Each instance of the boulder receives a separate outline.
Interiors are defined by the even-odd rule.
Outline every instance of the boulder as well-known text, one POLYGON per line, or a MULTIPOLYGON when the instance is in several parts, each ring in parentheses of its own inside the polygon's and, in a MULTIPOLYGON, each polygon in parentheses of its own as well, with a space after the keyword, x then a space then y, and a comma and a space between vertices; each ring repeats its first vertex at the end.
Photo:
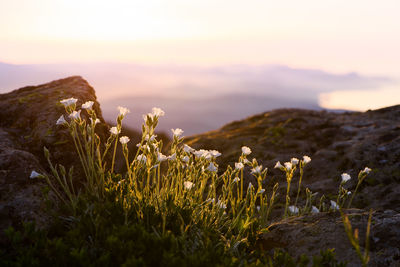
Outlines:
POLYGON ((65 113, 64 107, 58 102, 63 99, 73 97, 78 99, 77 106, 89 100, 94 101, 94 108, 101 122, 98 126, 98 132, 104 139, 107 131, 107 127, 101 114, 100 106, 96 99, 95 90, 84 80, 79 75, 37 86, 30 86, 15 90, 9 93, 0 95, 0 240, 8 226, 20 227, 23 221, 36 221, 37 227, 44 227, 48 221, 45 210, 43 189, 46 185, 45 179, 31 179, 30 175, 33 170, 39 173, 50 173, 43 151, 44 146, 49 149, 53 163, 61 163, 67 168, 74 166, 76 177, 80 175, 80 163, 76 156, 74 147, 70 139, 69 132, 62 126, 57 126, 56 122, 60 115, 65 113))

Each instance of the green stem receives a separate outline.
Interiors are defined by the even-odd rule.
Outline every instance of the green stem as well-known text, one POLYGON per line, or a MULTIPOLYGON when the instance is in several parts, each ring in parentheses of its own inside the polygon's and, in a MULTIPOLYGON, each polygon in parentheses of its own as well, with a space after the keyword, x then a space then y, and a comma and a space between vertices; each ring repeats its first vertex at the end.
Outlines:
POLYGON ((287 186, 286 201, 284 216, 287 217, 287 210, 290 202, 290 198, 289 196, 290 190, 291 178, 290 174, 286 174, 288 175, 287 180, 287 186))
POLYGON ((159 194, 160 185, 161 181, 160 170, 161 166, 161 162, 160 162, 157 168, 157 185, 156 187, 157 197, 159 194))
POLYGON ((116 135, 115 143, 114 148, 112 161, 111 172, 112 174, 114 170, 114 166, 115 160, 116 152, 118 141, 118 135, 116 135))
POLYGON ((347 206, 347 208, 350 208, 352 202, 356 194, 361 183, 360 179, 359 182, 358 182, 355 190, 354 193, 353 193, 351 198, 347 206))
POLYGON ((273 206, 276 192, 278 188, 278 183, 276 183, 273 189, 272 196, 271 194, 270 202, 267 212, 266 217, 266 221, 268 221, 269 216, 273 206))
POLYGON ((240 194, 240 200, 244 199, 243 198, 243 167, 241 170, 241 176, 240 181, 241 185, 240 194))
MULTIPOLYGON (((86 164, 83 158, 83 155, 81 154, 81 150, 76 140, 77 139, 79 138, 77 137, 75 137, 75 133, 72 134, 74 144, 79 157, 82 164, 82 167, 84 171, 86 177, 88 177, 87 169, 86 164)), ((76 132, 75 128, 74 131, 75 132, 76 132)))
POLYGON ((297 204, 301 188, 301 186, 303 175, 303 168, 304 167, 300 166, 300 177, 299 181, 297 194, 295 202, 295 206, 297 207, 297 204))

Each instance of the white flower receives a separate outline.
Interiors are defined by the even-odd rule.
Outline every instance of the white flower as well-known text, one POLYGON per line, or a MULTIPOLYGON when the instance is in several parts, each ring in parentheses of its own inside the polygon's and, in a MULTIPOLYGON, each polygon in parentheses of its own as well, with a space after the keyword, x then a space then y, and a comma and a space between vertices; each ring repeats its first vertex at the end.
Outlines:
POLYGON ((97 117, 93 123, 93 119, 91 117, 90 119, 92 124, 96 125, 96 124, 100 123, 100 121, 97 117))
POLYGON ((73 98, 69 98, 67 99, 61 100, 60 103, 64 105, 65 107, 69 107, 68 106, 76 104, 77 100, 78 99, 73 98))
POLYGON ((247 164, 247 163, 251 162, 246 158, 244 160, 243 158, 243 163, 247 164))
POLYGON ((121 136, 119 140, 120 140, 121 144, 123 144, 123 145, 128 143, 130 141, 129 137, 125 136, 121 136))
POLYGON ((366 166, 362 172, 368 174, 371 172, 371 169, 367 167, 366 166))
POLYGON ((130 110, 129 109, 124 107, 118 106, 119 114, 120 116, 124 116, 129 113, 130 113, 130 110))
POLYGON ((146 156, 142 154, 141 154, 137 156, 137 160, 141 162, 145 163, 147 160, 146 156))
POLYGON ((296 158, 292 158, 291 160, 291 164, 294 166, 296 166, 298 164, 299 160, 296 158))
POLYGON ((215 158, 221 156, 221 153, 219 151, 215 150, 212 150, 208 152, 212 155, 211 156, 215 158))
POLYGON ((213 198, 209 198, 204 202, 209 203, 214 203, 215 199, 213 198))
POLYGON ((258 212, 260 211, 261 207, 258 205, 257 204, 256 208, 258 212))
POLYGON ((251 182, 248 184, 248 189, 252 188, 253 186, 251 182))
POLYGON ((57 121, 56 124, 57 125, 61 125, 65 123, 67 123, 67 122, 62 114, 57 121))
POLYGON ((115 127, 111 127, 109 131, 110 131, 110 133, 114 135, 117 135, 121 132, 116 128, 118 127, 113 126, 115 127))
POLYGON ((215 202, 215 198, 208 198, 206 201, 206 203, 214 203, 215 202))
POLYGON ((290 213, 293 214, 298 214, 299 212, 299 208, 298 208, 295 206, 289 206, 288 208, 290 213))
POLYGON ((43 177, 41 176, 43 175, 33 170, 30 175, 30 179, 34 179, 39 177, 43 177))
POLYGON ((204 149, 202 156, 203 157, 208 160, 211 160, 213 157, 211 153, 209 152, 211 151, 205 150, 204 149))
POLYGON ((274 167, 275 168, 283 168, 283 167, 280 162, 279 160, 274 167))
POLYGON ((252 152, 250 148, 246 146, 243 146, 242 148, 242 152, 244 155, 248 155, 252 153, 250 152, 252 152))
POLYGON ((92 107, 94 103, 93 101, 89 101, 85 102, 84 105, 83 103, 81 107, 83 108, 81 109, 92 109, 92 107))
POLYGON ((331 200, 330 202, 331 204, 331 208, 334 210, 339 210, 339 207, 335 201, 331 200))
POLYGON ((210 152, 210 151, 202 149, 201 149, 197 151, 194 151, 193 153, 194 155, 199 158, 202 157, 203 157, 209 160, 210 159, 213 157, 211 153, 210 152))
POLYGON ((152 110, 152 115, 155 116, 160 117, 165 115, 165 113, 162 109, 155 107, 153 107, 152 110))
POLYGON ((174 153, 167 158, 170 160, 175 160, 176 158, 176 153, 174 153))
POLYGON ((345 173, 344 172, 341 176, 342 180, 342 183, 345 183, 351 179, 351 176, 349 174, 345 173))
POLYGON ((315 206, 312 206, 311 213, 319 213, 319 209, 315 206))
POLYGON ((288 172, 289 171, 292 169, 292 163, 290 162, 286 162, 285 161, 284 166, 288 172))
POLYGON ((239 182, 240 180, 240 178, 239 177, 235 177, 233 180, 233 183, 239 182))
POLYGON ((351 191, 349 191, 348 190, 347 195, 351 195, 351 191))
POLYGON ((146 115, 142 115, 145 122, 146 124, 147 122, 147 120, 149 116, 152 120, 153 118, 153 114, 149 113, 146 115))
POLYGON ((157 152, 157 158, 159 162, 162 162, 168 159, 168 157, 159 152, 157 152))
POLYGON ((148 133, 145 137, 146 142, 147 141, 151 141, 150 142, 154 141, 157 135, 153 135, 149 136, 148 133))
POLYGON ((222 209, 226 209, 227 207, 227 205, 223 202, 220 200, 218 200, 217 205, 219 207, 222 209))
POLYGON ((261 189, 258 193, 259 194, 263 194, 265 191, 265 189, 261 189))
POLYGON ((190 159, 188 156, 184 156, 182 159, 183 162, 188 163, 190 159))
POLYGON ((81 110, 77 111, 73 111, 70 115, 69 113, 69 117, 72 119, 76 119, 74 120, 80 119, 80 116, 81 110))
POLYGON ((171 130, 173 134, 173 136, 180 137, 183 133, 184 131, 182 129, 178 128, 174 129, 171 129, 171 130))
POLYGON ((239 169, 240 170, 244 168, 244 164, 240 162, 239 163, 235 163, 235 169, 239 169))
POLYGON ((196 150, 192 153, 196 156, 195 157, 199 158, 203 156, 204 150, 202 149, 200 150, 196 150))
POLYGON ((209 170, 211 172, 216 172, 217 171, 217 167, 211 162, 207 168, 207 170, 209 170))
POLYGON ((194 149, 189 146, 185 144, 184 145, 183 150, 187 153, 191 153, 195 151, 194 149))
POLYGON ((251 168, 251 173, 254 174, 260 174, 262 170, 262 165, 260 165, 256 167, 252 169, 251 168))
POLYGON ((184 184, 184 188, 187 190, 189 190, 194 187, 195 184, 189 181, 185 181, 184 184))
POLYGON ((303 163, 305 164, 309 164, 307 163, 311 162, 311 158, 308 156, 304 155, 303 158, 303 163))

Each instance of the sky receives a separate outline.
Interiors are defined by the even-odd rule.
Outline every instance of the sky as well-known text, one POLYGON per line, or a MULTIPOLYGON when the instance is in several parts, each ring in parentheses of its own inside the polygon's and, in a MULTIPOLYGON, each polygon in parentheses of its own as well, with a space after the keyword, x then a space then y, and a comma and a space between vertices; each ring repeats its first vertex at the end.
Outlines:
MULTIPOLYGON (((400 19, 398 15, 400 10, 400 1, 396 0, 336 0, 272 1, 204 0, 198 1, 170 0, 166 1, 156 0, 137 1, 131 0, 116 0, 112 1, 96 0, 0 0, 0 62, 16 64, 77 63, 110 62, 146 64, 173 64, 211 66, 230 64, 262 65, 267 64, 281 64, 296 68, 318 69, 337 74, 356 72, 365 75, 390 77, 395 81, 400 80, 400 19)), ((361 110, 395 104, 400 95, 399 82, 374 90, 348 90, 321 94, 321 105, 331 108, 347 108, 361 110)))

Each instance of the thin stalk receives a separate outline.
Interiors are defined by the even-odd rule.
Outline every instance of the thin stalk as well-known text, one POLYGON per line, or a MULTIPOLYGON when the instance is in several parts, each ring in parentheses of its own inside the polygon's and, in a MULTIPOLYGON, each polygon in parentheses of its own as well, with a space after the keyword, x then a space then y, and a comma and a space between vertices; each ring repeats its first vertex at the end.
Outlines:
POLYGON ((160 162, 157 168, 157 182, 156 191, 158 197, 160 190, 161 176, 160 174, 161 162, 160 162))
POLYGON ((78 144, 76 140, 75 134, 73 133, 72 135, 74 144, 80 160, 82 164, 83 169, 86 177, 88 177, 88 175, 86 165, 81 154, 81 152, 79 148, 78 144))
POLYGON ((117 134, 115 139, 115 143, 114 148, 112 161, 111 172, 112 174, 114 170, 114 165, 115 161, 116 151, 118 143, 118 134, 117 134))
POLYGON ((240 180, 241 184, 240 195, 240 199, 243 199, 243 167, 241 170, 241 176, 240 180))
POLYGON ((298 189, 296 198, 295 203, 296 208, 297 206, 297 204, 301 188, 301 186, 303 175, 303 167, 304 166, 300 165, 300 177, 298 185, 298 189))
POLYGON ((273 189, 273 190, 270 200, 269 206, 267 211, 266 220, 267 221, 272 210, 273 204, 274 204, 275 196, 279 185, 280 184, 276 183, 273 189))
POLYGON ((287 210, 290 203, 290 199, 289 195, 290 191, 291 177, 289 173, 287 173, 287 187, 286 198, 286 202, 284 215, 286 218, 287 214, 287 210))
POLYGON ((352 202, 356 194, 361 183, 360 179, 358 182, 355 190, 351 197, 351 198, 347 206, 347 208, 350 208, 352 202))

